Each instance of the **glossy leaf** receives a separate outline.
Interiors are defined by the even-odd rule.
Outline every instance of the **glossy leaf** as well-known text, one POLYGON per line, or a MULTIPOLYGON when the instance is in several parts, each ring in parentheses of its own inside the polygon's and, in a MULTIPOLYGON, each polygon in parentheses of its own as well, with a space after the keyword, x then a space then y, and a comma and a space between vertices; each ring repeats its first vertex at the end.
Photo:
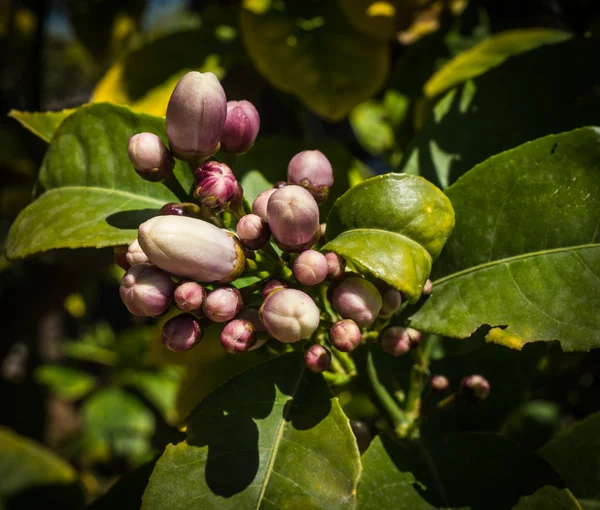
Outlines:
POLYGON ((51 392, 60 398, 67 400, 77 400, 85 396, 94 388, 96 383, 95 378, 86 372, 72 368, 56 365, 43 365, 36 370, 35 374, 35 378, 38 383, 48 386, 51 392))
POLYGON ((240 24, 242 36, 250 57, 258 70, 276 87, 297 97, 317 114, 329 120, 339 120, 345 117, 353 107, 372 96, 382 86, 388 71, 389 49, 386 42, 374 39, 354 29, 340 10, 337 2, 306 2, 295 0, 273 6, 262 12, 251 10, 251 2, 246 1, 241 11, 240 24))
POLYGON ((188 439, 177 445, 170 445, 158 461, 143 498, 143 510, 170 508, 188 509, 197 508, 315 508, 356 508, 355 490, 360 470, 358 451, 349 424, 336 399, 332 398, 322 377, 306 370, 301 353, 291 353, 268 361, 230 380, 201 402, 184 423, 188 439))
POLYGON ((21 125, 46 142, 50 142, 53 135, 64 119, 71 115, 77 109, 66 109, 61 111, 31 112, 15 110, 11 110, 8 116, 13 118, 18 121, 21 125))
POLYGON ((569 489, 560 489, 550 486, 545 486, 540 489, 530 496, 523 496, 512 510, 580 510, 582 508, 569 489))
MULTIPOLYGON (((135 113, 124 107, 107 104, 93 104, 80 108, 60 125, 48 149, 40 172, 39 189, 44 192, 31 204, 21 212, 11 227, 6 246, 8 258, 21 258, 37 252, 58 248, 102 247, 127 244, 135 238, 138 225, 156 213, 168 201, 180 201, 177 195, 162 183, 152 183, 142 180, 133 169, 127 155, 127 141, 133 134, 144 131, 154 132, 166 140, 164 132, 164 119, 135 113)), ((186 166, 178 162, 175 171, 184 193, 192 187, 192 174, 186 166)))
POLYGON ((560 30, 544 28, 532 28, 511 30, 495 34, 473 47, 461 53, 441 67, 427 82, 424 87, 424 92, 427 97, 434 97, 463 82, 481 75, 499 65, 511 56, 529 51, 546 44, 561 42, 571 37, 570 33, 560 30))
POLYGON ((412 317, 412 325, 418 329, 456 338, 466 338, 482 325, 493 326, 486 340, 519 349, 528 342, 558 340, 565 351, 587 350, 600 346, 600 288, 596 283, 600 278, 600 232, 598 228, 598 212, 600 208, 600 174, 597 170, 597 162, 600 157, 600 131, 595 128, 586 128, 562 134, 545 137, 494 157, 476 167, 446 192, 456 211, 456 227, 433 271, 434 293, 412 317))

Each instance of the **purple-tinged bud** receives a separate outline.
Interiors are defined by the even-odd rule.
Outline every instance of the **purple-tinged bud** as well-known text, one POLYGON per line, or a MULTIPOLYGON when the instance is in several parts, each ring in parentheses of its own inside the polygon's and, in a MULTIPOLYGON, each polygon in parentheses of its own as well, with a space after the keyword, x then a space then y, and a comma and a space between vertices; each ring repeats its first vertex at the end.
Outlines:
POLYGON ((235 154, 242 154, 250 150, 253 146, 260 128, 260 116, 253 104, 245 100, 240 101, 229 101, 227 104, 227 114, 224 128, 221 135, 221 148, 223 151, 235 154))
POLYGON ((423 288, 422 294, 427 296, 431 294, 433 290, 433 285, 431 280, 429 279, 428 278, 423 288))
POLYGON ((225 123, 227 112, 227 103, 225 93, 218 79, 214 74, 209 72, 203 73, 192 71, 183 76, 177 84, 169 100, 166 115, 166 130, 171 150, 179 158, 194 164, 207 159, 218 151, 220 146, 220 139, 225 123))
POLYGON ((423 338, 423 336, 421 332, 415 329, 408 327, 406 329, 406 333, 407 333, 411 342, 411 347, 415 347, 419 346, 422 342, 423 338))
POLYGON ((352 319, 361 327, 370 326, 375 320, 379 314, 382 304, 382 299, 380 294, 376 287, 371 283, 364 279, 356 277, 349 277, 340 283, 335 289, 333 293, 333 305, 335 309, 343 318, 352 319))
POLYGON ((208 293, 203 304, 203 310, 205 317, 214 322, 226 322, 234 318, 240 312, 243 303, 241 294, 238 289, 232 286, 221 286, 208 293))
POLYGON ((175 203, 171 202, 164 205, 159 211, 158 215, 165 216, 183 216, 195 218, 201 218, 201 210, 199 206, 193 203, 175 203))
POLYGON ((120 295, 123 302, 132 314, 140 316, 154 317, 162 314, 167 311, 170 305, 175 284, 167 273, 150 264, 140 264, 130 268, 123 277, 120 284, 120 295))
POLYGON ((449 387, 449 382, 447 378, 442 375, 433 375, 429 383, 431 390, 437 393, 443 393, 447 391, 449 387))
POLYGON ((490 392, 490 384, 482 375, 472 375, 462 379, 459 388, 459 394, 467 403, 476 403, 485 400, 488 396, 490 392))
POLYGON ((113 252, 113 262, 126 271, 131 267, 126 257, 128 246, 123 244, 122 246, 118 246, 114 247, 113 252))
POLYGON ((261 296, 264 301, 272 292, 283 289, 288 288, 288 284, 284 281, 272 278, 265 283, 261 292, 261 296))
POLYGON ((332 280, 336 280, 340 278, 344 275, 346 264, 345 260, 337 254, 332 252, 325 253, 325 256, 328 267, 327 279, 332 280))
POLYGON ((269 241, 271 233, 268 224, 257 215, 253 214, 247 214, 239 219, 236 229, 237 234, 244 246, 252 250, 256 250, 261 248, 269 241))
POLYGON ((128 247, 126 255, 126 259, 130 266, 134 266, 140 264, 146 263, 150 263, 148 258, 141 248, 137 239, 135 239, 128 247))
POLYGON ((405 328, 397 326, 387 327, 380 335, 379 342, 384 352, 396 357, 404 355, 409 352, 411 345, 410 337, 408 335, 405 328))
POLYGON ((268 202, 271 195, 277 191, 277 188, 269 188, 258 195, 254 201, 252 205, 252 213, 260 217, 263 221, 268 222, 267 210, 268 202))
POLYGON ((274 188, 276 189, 279 189, 284 187, 288 185, 288 183, 284 181, 278 181, 274 184, 274 188))
POLYGON ((320 235, 318 206, 311 194, 300 186, 290 185, 275 191, 269 199, 267 209, 268 222, 272 233, 278 245, 282 250, 292 252, 301 252, 316 243, 320 235))
POLYGON ((163 327, 162 334, 162 343, 168 349, 175 352, 184 352, 189 350, 196 346, 201 341, 203 334, 202 328, 197 320, 191 314, 183 313, 168 320, 163 327))
POLYGON ((319 344, 314 344, 305 352, 305 362, 308 369, 312 372, 317 373, 321 373, 325 371, 330 367, 331 361, 331 353, 326 348, 319 344))
POLYGON ((254 331, 256 335, 257 339, 255 344, 248 349, 249 351, 253 351, 258 349, 266 343, 268 339, 268 334, 266 329, 260 319, 259 314, 257 309, 253 308, 246 308, 239 314, 237 318, 243 320, 250 321, 254 327, 254 331))
POLYGON ((205 221, 188 217, 168 216, 157 216, 140 225, 138 239, 140 246, 153 264, 172 274, 205 283, 224 283, 232 281, 241 275, 245 267, 244 249, 234 236, 205 221))
POLYGON ((321 152, 317 150, 309 150, 298 153, 289 162, 287 175, 289 183, 299 185, 307 189, 319 204, 324 203, 327 199, 329 192, 329 188, 334 184, 333 170, 331 164, 325 155, 321 152))
POLYGON ((384 318, 389 318, 400 308, 402 301, 401 293, 396 289, 382 281, 377 281, 376 285, 382 297, 382 307, 379 314, 379 317, 384 318))
POLYGON ((220 341, 222 346, 228 353, 235 354, 246 352, 252 348, 256 343, 257 340, 253 324, 247 320, 236 319, 226 324, 220 335, 220 341))
POLYGON ((173 295, 174 302, 178 308, 184 312, 198 314, 201 310, 202 305, 206 296, 206 292, 203 286, 196 282, 191 280, 181 280, 177 285, 173 295))
POLYGON ((328 266, 326 257, 318 251, 312 250, 306 250, 298 255, 293 264, 293 274, 297 281, 302 285, 311 286, 317 285, 323 282, 327 276, 328 272, 328 266))
POLYGON ((336 349, 342 352, 349 352, 357 348, 361 342, 362 336, 359 326, 352 320, 346 319, 341 321, 336 322, 330 330, 329 337, 332 344, 336 349))
POLYGON ((168 179, 172 177, 175 163, 172 155, 158 136, 152 133, 139 133, 130 138, 128 149, 128 156, 137 173, 144 179, 151 182, 159 182, 168 179))
POLYGON ((225 209, 238 190, 238 183, 232 171, 226 164, 214 161, 209 161, 194 171, 194 175, 196 183, 193 195, 205 206, 212 209, 221 210, 225 209))
POLYGON ((301 291, 293 289, 282 289, 267 296, 259 311, 262 322, 271 336, 284 343, 293 343, 309 337, 314 333, 320 323, 320 311, 310 296, 301 291))

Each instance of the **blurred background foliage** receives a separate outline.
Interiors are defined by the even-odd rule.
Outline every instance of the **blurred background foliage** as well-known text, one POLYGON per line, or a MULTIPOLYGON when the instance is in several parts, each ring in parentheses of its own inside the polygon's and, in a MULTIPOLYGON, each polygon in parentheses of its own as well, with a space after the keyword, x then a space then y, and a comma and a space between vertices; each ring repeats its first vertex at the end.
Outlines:
MULTIPOLYGON (((0 244, 19 211, 29 203, 47 142, 60 122, 82 103, 107 101, 126 105, 137 111, 163 115, 173 86, 187 70, 212 71, 222 80, 228 99, 249 99, 261 113, 261 135, 254 151, 239 162, 246 191, 262 190, 264 178, 252 171, 258 169, 273 183, 282 177, 289 157, 305 147, 322 148, 331 158, 341 181, 353 185, 374 172, 405 171, 422 174, 443 188, 484 158, 536 137, 591 123, 598 124, 600 83, 594 38, 600 31, 600 4, 595 0, 395 0, 379 2, 367 0, 0 0, 0 244)), ((0 361, 0 472, 23 466, 0 484, 0 508, 12 508, 43 497, 47 507, 77 508, 103 494, 117 479, 154 459, 168 443, 180 440, 177 424, 198 401, 228 377, 255 363, 265 353, 228 358, 216 343, 206 341, 184 358, 164 350, 158 339, 160 326, 129 314, 118 298, 118 282, 123 272, 112 263, 112 250, 60 250, 10 263, 0 252, 0 295, 3 324, 0 361)), ((435 338, 434 371, 446 374, 455 385, 464 374, 482 372, 494 388, 489 399, 478 408, 454 408, 426 424, 424 434, 451 428, 498 431, 535 450, 555 433, 600 408, 598 402, 600 353, 563 354, 557 346, 527 346, 521 353, 485 343, 478 337, 459 342, 435 338)), ((358 389, 338 395, 349 417, 377 427, 377 410, 358 389)), ((378 354, 378 367, 392 386, 408 372, 405 361, 378 354)))

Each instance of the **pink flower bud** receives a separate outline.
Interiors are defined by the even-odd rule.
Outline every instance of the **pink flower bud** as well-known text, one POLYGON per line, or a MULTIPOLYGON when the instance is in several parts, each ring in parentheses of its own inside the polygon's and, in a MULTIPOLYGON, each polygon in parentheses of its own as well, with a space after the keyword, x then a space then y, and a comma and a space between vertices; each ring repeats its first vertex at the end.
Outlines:
POLYGON ((126 271, 131 267, 126 257, 128 246, 123 244, 122 246, 118 246, 114 247, 113 252, 113 262, 126 271))
POLYGON ((406 329, 406 333, 407 333, 411 342, 411 347, 416 347, 420 345, 422 343, 423 337, 421 332, 415 329, 408 327, 406 329))
POLYGON ((405 328, 397 326, 387 327, 380 335, 379 342, 384 352, 396 357, 404 355, 410 350, 411 346, 410 338, 405 328))
POLYGON ((433 375, 429 383, 431 390, 437 393, 442 393, 448 390, 449 386, 449 381, 445 376, 441 375, 433 375))
POLYGON ((268 202, 271 195, 278 190, 275 188, 269 188, 259 194, 255 200, 252 205, 252 213, 260 217, 263 221, 268 222, 267 210, 268 202))
POLYGON ((423 292, 422 293, 427 296, 431 294, 433 290, 433 285, 431 280, 429 279, 428 278, 423 288, 423 292))
POLYGON ((460 396, 462 396, 467 403, 476 403, 485 400, 488 396, 490 392, 490 384, 482 375, 472 375, 462 379, 460 383, 459 392, 460 396))
POLYGON ((288 168, 288 181, 292 184, 297 184, 307 189, 313 196, 320 205, 325 202, 329 193, 329 188, 333 185, 334 181, 333 172, 331 164, 325 155, 321 152, 317 150, 308 150, 299 153, 294 156, 289 163, 288 168))
POLYGON ((199 199, 201 204, 212 209, 223 210, 232 199, 238 190, 238 183, 232 171, 226 164, 213 161, 206 162, 199 168, 195 170, 194 174, 196 185, 194 192, 194 197, 199 199))
POLYGON ((259 314, 257 309, 253 308, 246 308, 241 311, 237 318, 243 320, 250 321, 254 327, 254 331, 256 335, 256 343, 247 350, 252 351, 259 349, 266 343, 268 339, 268 334, 266 329, 260 319, 259 314))
POLYGON ((282 289, 267 296, 259 311, 262 321, 271 336, 284 343, 293 343, 309 337, 316 331, 320 321, 320 312, 311 297, 303 292, 293 289, 282 289))
POLYGON ((256 344, 256 337, 253 324, 250 321, 237 319, 228 323, 221 332, 220 339, 221 344, 226 351, 232 354, 242 353, 247 351, 256 344))
POLYGON ((274 278, 270 278, 265 284, 261 292, 261 296, 264 301, 272 292, 287 288, 288 288, 288 284, 284 281, 279 280, 274 278))
POLYGON ((246 100, 240 101, 229 101, 227 104, 227 115, 224 128, 221 137, 221 148, 226 152, 237 154, 241 154, 249 151, 252 147, 258 134, 260 126, 260 117, 254 105, 246 100))
POLYGON ((402 301, 401 292, 382 281, 378 281, 376 285, 382 297, 382 307, 379 314, 379 317, 384 318, 389 318, 400 308, 402 301))
POLYGON ((176 216, 185 216, 195 218, 201 218, 201 209, 196 204, 190 203, 166 203, 159 211, 159 215, 167 216, 171 215, 176 216))
POLYGON ((349 277, 340 283, 335 289, 333 293, 333 305, 336 310, 343 318, 352 319, 361 327, 370 326, 375 320, 379 314, 382 304, 382 299, 380 294, 376 287, 371 283, 364 279, 356 277, 349 277))
POLYGON ((242 243, 248 248, 254 250, 260 249, 268 242, 271 233, 268 224, 255 214, 248 214, 239 219, 236 229, 236 231, 242 243))
POLYGON ((293 264, 293 274, 297 281, 303 285, 312 286, 322 283, 326 278, 328 271, 328 264, 325 256, 319 252, 314 250, 307 250, 299 254, 293 264))
POLYGON ((198 314, 206 297, 206 292, 203 286, 194 281, 188 280, 181 280, 177 285, 173 295, 174 302, 179 309, 185 312, 198 314))
POLYGON ((341 321, 336 322, 330 330, 329 337, 332 344, 336 349, 342 352, 349 352, 357 348, 361 342, 362 336, 359 326, 352 320, 346 319, 341 321))
POLYGON ((336 280, 340 278, 344 275, 346 264, 345 260, 338 254, 331 252, 325 254, 326 259, 328 267, 328 271, 327 278, 330 280, 336 280))
POLYGON ((158 136, 152 133, 139 133, 130 138, 128 149, 128 156, 137 173, 144 179, 151 182, 159 182, 168 179, 173 176, 173 170, 175 163, 172 155, 158 136))
POLYGON ((130 266, 133 266, 144 263, 151 263, 141 248, 137 239, 135 239, 128 247, 126 255, 126 259, 130 266))
POLYGON ((168 349, 175 352, 184 352, 189 350, 196 346, 202 338, 203 332, 199 323, 191 314, 181 314, 168 320, 163 327, 162 334, 162 343, 168 349))
POLYGON ((166 130, 171 149, 178 158, 191 162, 196 162, 207 159, 218 151, 220 146, 219 142, 225 123, 227 112, 227 103, 225 93, 218 79, 214 74, 209 72, 203 73, 192 71, 183 76, 177 84, 169 101, 166 114, 166 130))
POLYGON ((244 249, 234 236, 205 221, 182 216, 157 216, 140 225, 138 236, 139 244, 152 263, 172 274, 205 283, 223 283, 235 280, 243 271, 245 267, 244 249))
POLYGON ((318 239, 320 234, 319 225, 319 211, 318 206, 311 194, 303 188, 299 186, 290 185, 275 191, 269 199, 267 209, 268 222, 272 233, 280 248, 285 251, 302 251, 313 245, 318 239))
POLYGON ((170 305, 173 292, 175 285, 168 274, 156 267, 150 264, 140 264, 130 268, 121 280, 120 289, 120 295, 123 302, 132 314, 140 316, 154 317, 162 314, 167 311, 170 305))
POLYGON ((222 286, 216 288, 208 294, 203 304, 203 312, 208 319, 214 322, 226 322, 234 318, 240 311, 243 303, 241 294, 234 286, 222 286))
POLYGON ((308 369, 315 373, 321 373, 327 370, 331 363, 331 353, 326 348, 319 344, 314 344, 309 348, 305 354, 305 362, 308 369))

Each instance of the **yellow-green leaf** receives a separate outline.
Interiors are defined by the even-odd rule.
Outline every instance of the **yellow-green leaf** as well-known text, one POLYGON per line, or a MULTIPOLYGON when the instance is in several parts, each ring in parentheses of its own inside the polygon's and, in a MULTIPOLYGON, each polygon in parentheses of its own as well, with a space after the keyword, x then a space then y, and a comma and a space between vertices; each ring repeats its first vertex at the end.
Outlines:
POLYGON ((9 116, 18 121, 21 125, 46 142, 50 142, 52 136, 63 120, 72 114, 77 109, 66 109, 61 111, 33 112, 14 110, 9 111, 9 116))

